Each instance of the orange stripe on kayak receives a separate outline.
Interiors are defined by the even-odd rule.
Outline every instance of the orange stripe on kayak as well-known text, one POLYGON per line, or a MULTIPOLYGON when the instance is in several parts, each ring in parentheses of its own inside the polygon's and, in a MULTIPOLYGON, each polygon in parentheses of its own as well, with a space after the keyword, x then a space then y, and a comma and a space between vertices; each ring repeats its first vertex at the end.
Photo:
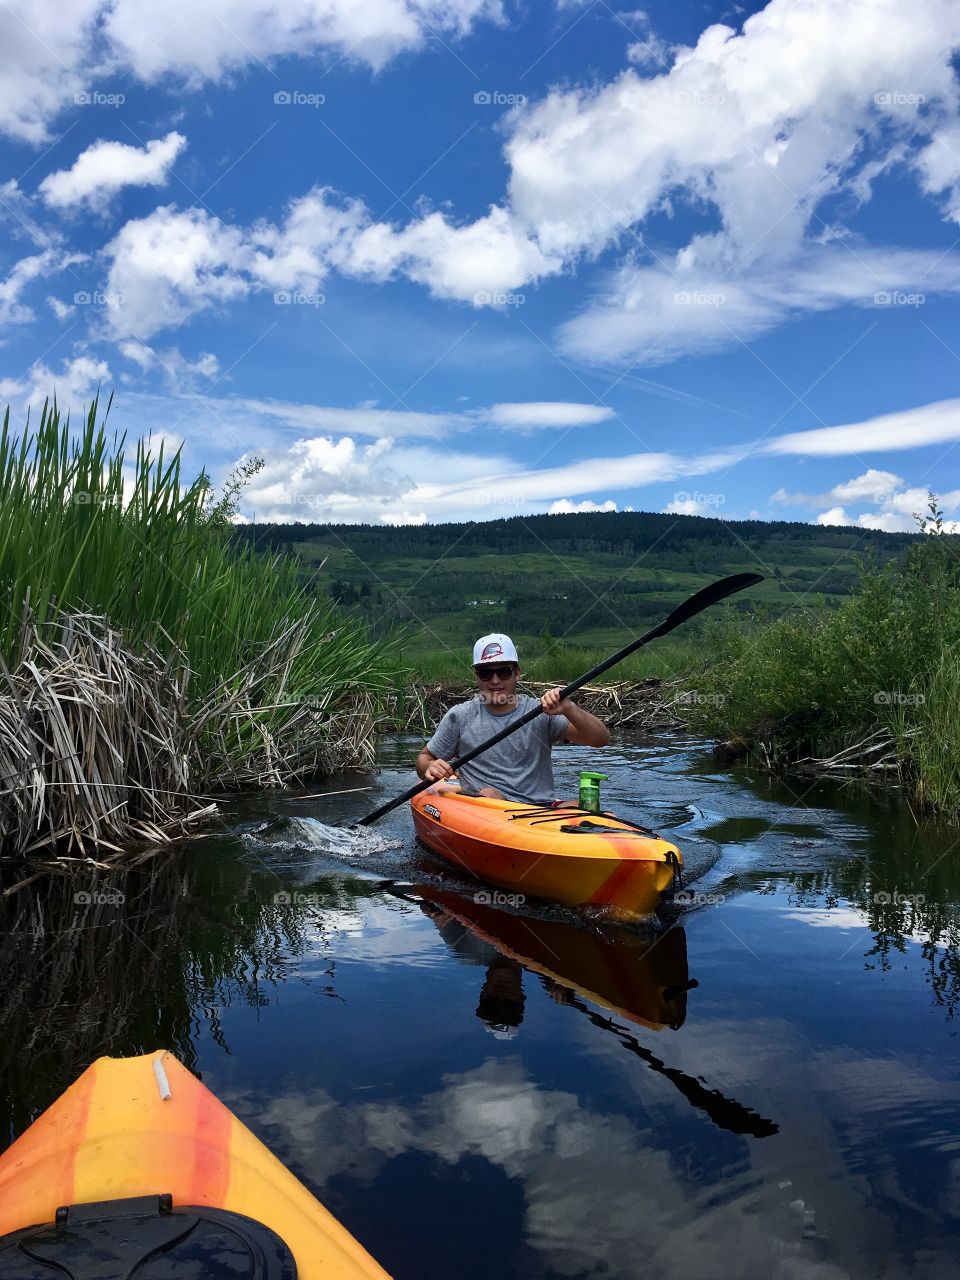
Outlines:
POLYGON ((190 1175, 184 1192, 185 1202, 225 1207, 230 1181, 230 1156, 233 1119, 231 1112, 207 1089, 194 1080, 178 1061, 168 1055, 163 1063, 169 1075, 174 1098, 186 1095, 193 1104, 193 1122, 181 1139, 184 1143, 184 1154, 189 1160, 190 1175))
POLYGON ((589 899, 590 904, 598 905, 609 904, 619 904, 621 896, 629 887, 636 877, 638 870, 643 866, 642 862, 635 860, 623 860, 589 899))
POLYGON ((57 1208, 75 1202, 76 1156, 84 1137, 95 1084, 95 1073, 88 1069, 67 1091, 65 1095, 44 1112, 33 1124, 3 1155, 3 1169, 0 1178, 0 1234, 53 1219, 57 1208), (69 1107, 62 1107, 64 1098, 69 1099, 69 1107))
POLYGON ((57 1173, 57 1204, 54 1209, 75 1202, 76 1164, 79 1150, 85 1134, 96 1083, 95 1073, 88 1069, 75 1083, 69 1092, 72 1109, 67 1120, 68 1136, 60 1139, 67 1149, 62 1170, 57 1173))

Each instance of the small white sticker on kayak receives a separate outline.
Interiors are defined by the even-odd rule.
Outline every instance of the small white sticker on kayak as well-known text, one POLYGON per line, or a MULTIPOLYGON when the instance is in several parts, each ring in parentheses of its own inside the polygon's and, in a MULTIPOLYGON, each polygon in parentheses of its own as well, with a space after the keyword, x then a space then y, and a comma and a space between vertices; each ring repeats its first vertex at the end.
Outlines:
POLYGON ((441 818, 441 813, 435 806, 428 804, 424 804, 424 812, 433 818, 439 821, 441 818))
POLYGON ((171 1091, 164 1067, 160 1058, 154 1058, 153 1067, 161 1099, 165 1101, 171 1097, 171 1091))

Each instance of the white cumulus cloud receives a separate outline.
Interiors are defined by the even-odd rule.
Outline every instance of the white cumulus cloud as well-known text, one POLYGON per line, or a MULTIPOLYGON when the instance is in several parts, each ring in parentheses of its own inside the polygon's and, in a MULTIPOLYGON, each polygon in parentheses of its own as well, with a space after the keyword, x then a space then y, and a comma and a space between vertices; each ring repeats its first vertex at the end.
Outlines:
POLYGON ((903 479, 891 472, 870 468, 865 473, 837 485, 831 489, 829 497, 840 502, 848 502, 865 500, 878 501, 887 499, 903 485, 903 479))
POLYGON ((418 526, 425 525, 428 521, 428 516, 426 512, 412 513, 404 511, 398 512, 383 512, 380 517, 381 522, 393 526, 418 526))
POLYGON ((917 130, 919 109, 897 101, 883 106, 876 96, 903 86, 945 110, 955 108, 956 83, 950 64, 950 49, 960 42, 960 11, 947 0, 919 0, 908 9, 896 0, 774 0, 744 22, 741 34, 720 23, 704 29, 695 46, 678 50, 667 74, 645 78, 630 69, 602 88, 559 90, 521 116, 509 144, 511 206, 519 219, 537 228, 545 251, 596 250, 656 208, 667 191, 683 191, 715 205, 731 243, 750 255, 796 245, 808 221, 813 200, 840 183, 839 160, 854 166, 858 134, 865 128, 917 130))
POLYGON ((201 209, 180 210, 162 205, 147 216, 126 223, 105 250, 111 262, 107 292, 120 300, 110 307, 109 318, 115 333, 145 339, 211 306, 238 299, 255 290, 315 292, 331 269, 361 279, 382 281, 401 275, 429 286, 434 295, 457 299, 476 306, 495 305, 517 284, 544 273, 549 267, 532 240, 519 234, 501 210, 467 227, 455 227, 438 213, 430 213, 399 230, 387 224, 374 224, 362 201, 336 201, 327 189, 317 188, 291 203, 280 225, 261 222, 247 228, 227 223, 201 209))
MULTIPOLYGON (((684 204, 705 212, 717 225, 676 247, 627 253, 582 312, 560 328, 561 349, 584 360, 655 363, 748 341, 796 316, 852 305, 873 307, 876 294, 891 290, 960 292, 960 254, 846 244, 842 229, 826 229, 815 214, 822 198, 844 192, 859 202, 870 198, 873 181, 893 162, 915 170, 922 189, 952 214, 957 176, 958 85, 950 57, 960 44, 960 7, 948 0, 845 0, 773 0, 736 30, 718 23, 705 29, 692 47, 675 48, 650 75, 629 66, 610 83, 554 89, 538 102, 516 109, 504 122, 509 183, 499 202, 471 222, 448 210, 423 207, 407 223, 376 222, 363 202, 316 187, 292 202, 279 221, 240 227, 199 212, 163 208, 124 227, 109 247, 112 292, 126 299, 111 320, 120 336, 145 338, 200 311, 267 288, 315 290, 331 271, 374 283, 403 278, 421 284, 434 296, 484 308, 515 305, 525 289, 620 244, 624 233, 684 204)), ((147 81, 169 73, 199 84, 271 54, 335 50, 378 66, 401 50, 419 47, 429 29, 464 35, 482 21, 502 22, 503 8, 493 0, 379 0, 375 6, 298 0, 277 8, 247 0, 226 0, 215 12, 180 0, 115 0, 102 25, 112 56, 147 81)), ((625 15, 637 30, 632 57, 651 59, 639 46, 656 39, 646 14, 625 15)), ((79 166, 54 176, 65 190, 93 191, 79 166)), ((132 149, 148 169, 160 159, 132 149)))
POLYGON ((110 368, 104 360, 87 354, 83 354, 62 361, 60 371, 55 371, 40 361, 34 363, 29 370, 25 382, 21 382, 15 394, 25 397, 25 403, 34 408, 39 407, 47 398, 56 400, 64 416, 69 412, 75 413, 85 408, 99 387, 108 393, 108 386, 111 376, 110 368))
POLYGON ((328 51, 378 70, 398 54, 421 49, 432 30, 457 39, 465 36, 481 21, 502 22, 502 0, 367 0, 286 0, 281 4, 255 0, 220 0, 215 4, 183 0, 116 0, 105 6, 105 33, 117 54, 143 81, 153 81, 168 73, 180 76, 191 86, 218 79, 257 60, 287 55, 312 55, 328 51))
POLYGON ((563 498, 552 503, 549 509, 551 514, 567 514, 583 512, 612 512, 618 509, 615 501, 611 499, 601 503, 597 503, 590 499, 586 499, 578 503, 571 502, 569 499, 563 498))
POLYGON ((74 311, 73 305, 65 303, 61 300, 51 295, 45 299, 58 320, 63 320, 74 311))
POLYGON ((166 182, 173 163, 186 145, 186 138, 178 132, 170 132, 163 138, 150 141, 143 148, 107 140, 99 140, 82 152, 70 169, 53 172, 41 182, 39 190, 45 202, 56 209, 85 204, 94 209, 101 209, 107 205, 115 193, 127 186, 161 186, 166 182))
POLYGON ((111 263, 108 279, 106 315, 111 328, 117 336, 148 339, 165 328, 179 324, 200 310, 245 296, 250 290, 251 247, 240 230, 199 208, 181 212, 170 206, 162 206, 146 217, 128 221, 105 249, 111 263))
POLYGON ((944 197, 947 216, 960 223, 960 120, 949 120, 935 131, 928 145, 924 147, 915 159, 914 164, 920 175, 922 187, 926 192, 944 197))
MULTIPOLYGON (((918 532, 917 516, 927 513, 930 489, 922 485, 910 485, 900 476, 888 471, 871 468, 865 472, 835 485, 825 494, 788 493, 783 487, 771 496, 771 501, 785 505, 808 506, 822 506, 827 503, 834 504, 815 516, 813 522, 821 525, 846 524, 892 532, 918 532), (847 507, 873 507, 855 513, 847 507)), ((940 509, 947 514, 960 513, 960 489, 942 490, 936 495, 940 509)), ((947 521, 950 532, 957 522, 947 521)))
POLYGON ((897 288, 955 292, 960 274, 957 255, 818 243, 828 238, 815 210, 823 197, 847 189, 861 200, 869 198, 871 181, 890 163, 916 161, 923 189, 932 194, 954 190, 960 152, 950 144, 957 121, 958 88, 950 57, 960 42, 960 8, 946 0, 920 0, 908 10, 897 0, 773 0, 746 20, 740 33, 719 23, 704 30, 695 46, 676 50, 669 70, 646 77, 629 68, 607 85, 557 90, 517 116, 505 150, 511 169, 506 207, 517 226, 530 229, 548 260, 598 253, 657 213, 684 203, 713 214, 720 229, 695 236, 676 250, 635 251, 598 288, 596 300, 560 330, 563 349, 583 359, 657 363, 746 341, 797 315, 848 305, 873 305, 874 294, 897 288), (885 158, 868 153, 869 141, 885 158))
POLYGON ((843 507, 838 506, 830 509, 817 515, 813 523, 824 526, 841 525, 847 525, 855 523, 847 514, 843 507))
POLYGON ((148 84, 169 76, 193 91, 268 60, 294 55, 362 64, 377 71, 401 53, 418 51, 433 34, 452 41, 467 37, 479 22, 503 23, 502 0, 285 0, 281 5, 270 0, 56 0, 9 0, 0 7, 0 45, 4 52, 0 74, 0 131, 33 143, 49 138, 51 122, 94 84, 102 91, 111 92, 110 74, 122 85, 132 76, 148 84))
POLYGON ((49 137, 49 122, 85 88, 85 67, 91 63, 96 23, 105 6, 103 0, 9 0, 0 7, 0 48, 4 49, 0 69, 0 130, 15 138, 32 143, 42 142, 49 137))
POLYGON ((402 497, 412 489, 413 481, 393 468, 390 456, 392 441, 383 439, 361 446, 350 437, 315 436, 299 440, 286 449, 256 450, 266 464, 244 490, 244 507, 254 511, 258 520, 285 522, 293 521, 312 522, 335 518, 339 520, 362 520, 378 507, 402 497))
MULTIPOLYGON (((238 430, 251 440, 245 456, 257 453, 267 464, 244 489, 243 514, 261 520, 317 522, 408 522, 486 519, 522 513, 618 510, 617 502, 604 493, 636 489, 682 475, 701 475, 720 465, 717 454, 682 458, 669 454, 590 456, 552 467, 529 467, 506 450, 501 454, 488 446, 480 452, 467 452, 473 441, 464 435, 464 449, 452 442, 404 441, 384 436, 366 444, 349 436, 315 435, 302 437, 290 446, 267 432, 248 406, 240 413, 230 408, 242 402, 202 398, 188 409, 193 416, 207 412, 232 429, 221 441, 224 473, 235 465, 236 454, 227 452, 238 430)), ((175 421, 179 415, 151 404, 146 420, 175 421)), ((138 400, 133 413, 142 421, 138 400)))
MULTIPOLYGON (((143 372, 153 369, 159 369, 168 387, 175 392, 188 390, 200 379, 215 379, 220 372, 219 362, 213 353, 201 353, 193 360, 184 356, 177 347, 155 349, 135 339, 121 342, 119 348, 121 355, 136 365, 143 372)), ((124 381, 133 381, 129 376, 121 375, 124 381)))

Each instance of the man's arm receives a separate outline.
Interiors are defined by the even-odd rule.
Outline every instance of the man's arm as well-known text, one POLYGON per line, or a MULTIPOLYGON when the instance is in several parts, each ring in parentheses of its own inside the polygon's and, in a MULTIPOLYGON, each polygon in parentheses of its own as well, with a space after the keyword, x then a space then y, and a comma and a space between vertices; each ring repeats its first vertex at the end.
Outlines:
POLYGON ((460 736, 454 708, 450 708, 442 717, 435 731, 418 755, 416 762, 416 770, 421 779, 436 782, 452 776, 454 771, 448 762, 448 758, 456 758, 460 736))
POLYGON ((453 770, 447 761, 436 756, 425 747, 418 754, 416 761, 416 770, 420 778, 434 782, 439 781, 452 775, 453 770))
POLYGON ((541 705, 545 713, 549 715, 564 714, 569 722, 565 737, 568 742, 599 747, 607 746, 610 741, 610 730, 595 716, 570 700, 559 700, 560 688, 554 688, 545 693, 541 699, 541 705))

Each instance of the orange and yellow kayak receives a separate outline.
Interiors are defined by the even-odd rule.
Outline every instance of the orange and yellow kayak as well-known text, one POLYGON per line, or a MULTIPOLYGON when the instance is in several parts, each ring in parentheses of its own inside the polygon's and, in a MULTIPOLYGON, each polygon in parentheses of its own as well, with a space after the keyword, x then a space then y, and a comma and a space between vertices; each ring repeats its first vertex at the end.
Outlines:
POLYGON ((426 846, 465 873, 519 895, 572 906, 601 908, 616 918, 633 919, 652 915, 671 889, 683 863, 678 847, 640 826, 607 813, 591 813, 572 804, 560 808, 538 807, 501 800, 465 796, 447 783, 439 783, 413 797, 411 805, 416 834, 426 846))
MULTIPOLYGON (((182 1212, 187 1205, 208 1213, 208 1230, 236 1243, 236 1214, 269 1239, 271 1231, 279 1240, 277 1250, 295 1258, 296 1269, 245 1271, 237 1264, 236 1275, 296 1275, 301 1280, 366 1280, 388 1276, 355 1239, 282 1164, 175 1056, 163 1050, 135 1058, 98 1058, 0 1158, 0 1271, 20 1255, 7 1236, 41 1224, 52 1224, 30 1241, 28 1256, 58 1258, 58 1275, 72 1275, 68 1216, 78 1232, 85 1222, 95 1235, 113 1217, 125 1214, 127 1245, 139 1230, 172 1240, 196 1215, 182 1212), (166 1210, 147 1212, 146 1197, 166 1199, 166 1210), (69 1215, 57 1211, 72 1205, 69 1215)), ((252 1258, 259 1247, 272 1258, 270 1243, 250 1245, 252 1258)), ((193 1227, 188 1233, 195 1249, 202 1233, 193 1227)), ((183 1274, 206 1274, 201 1268, 183 1274)))

